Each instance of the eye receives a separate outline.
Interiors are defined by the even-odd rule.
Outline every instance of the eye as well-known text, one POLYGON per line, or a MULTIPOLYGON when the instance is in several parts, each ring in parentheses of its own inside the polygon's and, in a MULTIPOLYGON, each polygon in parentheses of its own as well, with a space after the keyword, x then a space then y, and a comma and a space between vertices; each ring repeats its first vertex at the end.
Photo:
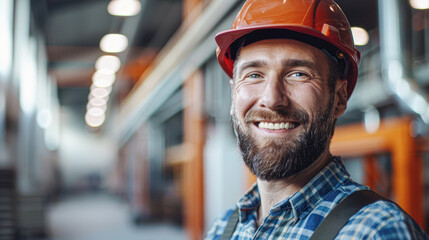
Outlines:
POLYGON ((253 79, 258 79, 263 77, 259 74, 257 73, 252 73, 248 75, 247 74, 246 78, 253 79))
POLYGON ((260 73, 256 72, 252 72, 248 74, 242 79, 245 80, 247 82, 254 82, 254 83, 258 82, 263 79, 263 75, 260 73))
POLYGON ((288 75, 287 76, 287 80, 298 81, 306 81, 310 79, 311 78, 310 75, 304 72, 293 72, 288 75))

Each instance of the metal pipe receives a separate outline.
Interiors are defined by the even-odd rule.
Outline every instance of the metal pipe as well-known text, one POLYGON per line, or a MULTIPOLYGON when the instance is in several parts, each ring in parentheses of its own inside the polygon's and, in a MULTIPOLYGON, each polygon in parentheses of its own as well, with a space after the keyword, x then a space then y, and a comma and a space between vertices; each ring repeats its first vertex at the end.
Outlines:
POLYGON ((13 34, 13 0, 5 0, 0 2, 0 36, 2 36, 0 39, 0 107, 0 165, 9 164, 7 154, 7 148, 5 139, 6 125, 6 97, 7 93, 8 85, 10 81, 12 66, 12 62, 13 34))
POLYGON ((429 105, 423 94, 419 92, 418 87, 414 81, 410 73, 410 60, 408 56, 409 48, 410 44, 407 44, 407 38, 410 25, 407 22, 406 11, 409 7, 401 4, 407 4, 407 2, 399 0, 378 0, 379 21, 382 76, 386 83, 402 102, 421 117, 427 123, 429 123, 429 105))

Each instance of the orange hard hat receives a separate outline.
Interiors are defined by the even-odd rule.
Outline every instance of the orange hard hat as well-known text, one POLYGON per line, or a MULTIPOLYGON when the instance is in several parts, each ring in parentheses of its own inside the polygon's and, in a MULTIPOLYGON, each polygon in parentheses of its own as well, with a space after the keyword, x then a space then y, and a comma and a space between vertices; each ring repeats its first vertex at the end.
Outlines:
POLYGON ((293 38, 315 46, 321 49, 342 66, 341 73, 344 79, 348 80, 348 96, 349 98, 356 84, 358 72, 358 67, 360 60, 360 52, 355 48, 349 22, 340 7, 332 0, 247 0, 238 14, 233 24, 232 29, 218 33, 215 38, 218 45, 217 52, 217 57, 220 64, 229 77, 233 78, 233 67, 235 59, 235 54, 237 50, 237 40, 250 37, 253 42, 264 39, 273 38, 293 38))

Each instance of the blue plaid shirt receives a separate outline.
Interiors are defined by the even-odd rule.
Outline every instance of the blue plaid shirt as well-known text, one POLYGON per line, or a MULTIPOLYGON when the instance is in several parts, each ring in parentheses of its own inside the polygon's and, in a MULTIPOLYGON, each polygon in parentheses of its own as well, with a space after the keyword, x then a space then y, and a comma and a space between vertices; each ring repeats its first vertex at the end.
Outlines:
MULTIPOLYGON (((358 190, 369 189, 352 181, 340 157, 334 157, 332 161, 303 188, 297 193, 272 207, 269 214, 260 226, 256 229, 257 214, 260 203, 260 198, 258 188, 256 184, 238 201, 237 205, 239 209, 239 222, 231 239, 237 240, 258 239, 309 239, 317 227, 331 210, 345 197, 358 190)), ((349 222, 344 226, 335 239, 395 239, 429 239, 418 224, 393 203, 386 201, 378 201, 363 208, 350 218, 349 222)), ((222 234, 230 216, 235 209, 230 209, 221 217, 217 219, 213 227, 207 234, 205 239, 219 239, 222 234)))

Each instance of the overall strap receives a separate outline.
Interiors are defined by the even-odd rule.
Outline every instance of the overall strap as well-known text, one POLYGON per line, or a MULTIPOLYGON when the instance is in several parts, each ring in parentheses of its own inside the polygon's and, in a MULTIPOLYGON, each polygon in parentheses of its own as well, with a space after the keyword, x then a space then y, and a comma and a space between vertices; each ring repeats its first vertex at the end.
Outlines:
POLYGON ((326 216, 322 222, 317 228, 309 240, 317 240, 321 239, 325 240, 334 239, 336 236, 354 214, 364 207, 379 200, 390 201, 370 190, 363 190, 352 193, 344 199, 326 216))
POLYGON ((234 232, 239 220, 239 210, 240 209, 236 208, 233 213, 232 213, 226 226, 222 235, 221 236, 220 240, 230 240, 234 232))

